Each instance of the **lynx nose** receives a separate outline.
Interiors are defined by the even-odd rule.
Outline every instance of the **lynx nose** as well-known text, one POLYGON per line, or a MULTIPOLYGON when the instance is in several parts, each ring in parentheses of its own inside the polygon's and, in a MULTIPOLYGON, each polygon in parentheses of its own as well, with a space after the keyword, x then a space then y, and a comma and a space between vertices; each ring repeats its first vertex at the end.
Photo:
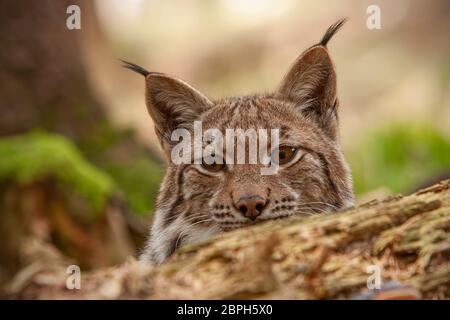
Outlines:
POLYGON ((236 206, 243 216, 252 220, 255 220, 262 212, 266 205, 266 200, 259 196, 242 196, 236 204, 236 206))

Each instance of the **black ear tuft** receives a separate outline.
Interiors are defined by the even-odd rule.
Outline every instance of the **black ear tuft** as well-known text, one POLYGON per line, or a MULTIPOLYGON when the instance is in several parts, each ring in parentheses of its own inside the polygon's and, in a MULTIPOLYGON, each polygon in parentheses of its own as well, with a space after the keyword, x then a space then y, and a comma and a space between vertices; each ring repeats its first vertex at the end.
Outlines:
POLYGON ((146 77, 147 76, 152 73, 141 67, 133 63, 120 59, 119 60, 123 63, 122 67, 129 69, 142 75, 146 77))
POLYGON ((343 25, 347 20, 347 18, 342 18, 344 19, 341 19, 336 22, 328 28, 322 39, 318 45, 324 46, 325 47, 329 41, 335 34, 343 25))

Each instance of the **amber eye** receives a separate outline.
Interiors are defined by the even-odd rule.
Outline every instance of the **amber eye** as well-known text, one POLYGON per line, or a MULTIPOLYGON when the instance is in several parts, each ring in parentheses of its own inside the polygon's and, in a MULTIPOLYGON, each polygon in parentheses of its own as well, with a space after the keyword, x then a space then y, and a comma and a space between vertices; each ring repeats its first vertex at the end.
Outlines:
POLYGON ((224 163, 218 163, 214 162, 211 164, 206 163, 203 159, 202 166, 202 167, 208 170, 209 171, 214 172, 218 172, 224 169, 225 165, 224 163))
POLYGON ((293 147, 287 146, 280 146, 278 150, 279 152, 279 157, 278 164, 281 165, 285 164, 291 161, 295 156, 298 150, 298 149, 293 147))

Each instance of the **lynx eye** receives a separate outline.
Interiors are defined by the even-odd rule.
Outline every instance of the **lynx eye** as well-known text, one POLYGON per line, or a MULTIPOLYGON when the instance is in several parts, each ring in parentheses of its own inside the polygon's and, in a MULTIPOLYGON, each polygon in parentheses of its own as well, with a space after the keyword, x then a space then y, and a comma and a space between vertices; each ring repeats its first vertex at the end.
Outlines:
POLYGON ((280 146, 278 150, 279 154, 278 155, 278 164, 281 165, 286 164, 292 160, 294 158, 298 151, 298 149, 293 147, 287 146, 280 146))
POLYGON ((225 165, 224 163, 218 163, 214 162, 210 164, 206 163, 203 159, 202 163, 202 167, 209 171, 214 172, 218 172, 224 169, 225 165))

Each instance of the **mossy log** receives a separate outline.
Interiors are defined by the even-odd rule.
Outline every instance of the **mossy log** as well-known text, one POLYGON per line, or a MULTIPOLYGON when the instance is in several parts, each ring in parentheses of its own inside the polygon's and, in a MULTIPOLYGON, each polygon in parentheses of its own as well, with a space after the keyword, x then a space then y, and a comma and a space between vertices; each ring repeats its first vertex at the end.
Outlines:
POLYGON ((66 262, 55 263, 52 257, 48 262, 50 269, 41 268, 38 272, 18 275, 11 284, 10 296, 18 298, 114 298, 237 299, 322 299, 349 298, 367 289, 367 266, 372 265, 380 266, 382 281, 394 280, 417 289, 423 298, 450 298, 450 179, 408 196, 396 196, 362 205, 356 208, 333 214, 326 214, 275 221, 227 233, 203 243, 182 248, 172 256, 168 262, 158 267, 144 266, 134 260, 117 267, 99 270, 88 274, 82 274, 80 290, 70 290, 66 288, 66 262))

